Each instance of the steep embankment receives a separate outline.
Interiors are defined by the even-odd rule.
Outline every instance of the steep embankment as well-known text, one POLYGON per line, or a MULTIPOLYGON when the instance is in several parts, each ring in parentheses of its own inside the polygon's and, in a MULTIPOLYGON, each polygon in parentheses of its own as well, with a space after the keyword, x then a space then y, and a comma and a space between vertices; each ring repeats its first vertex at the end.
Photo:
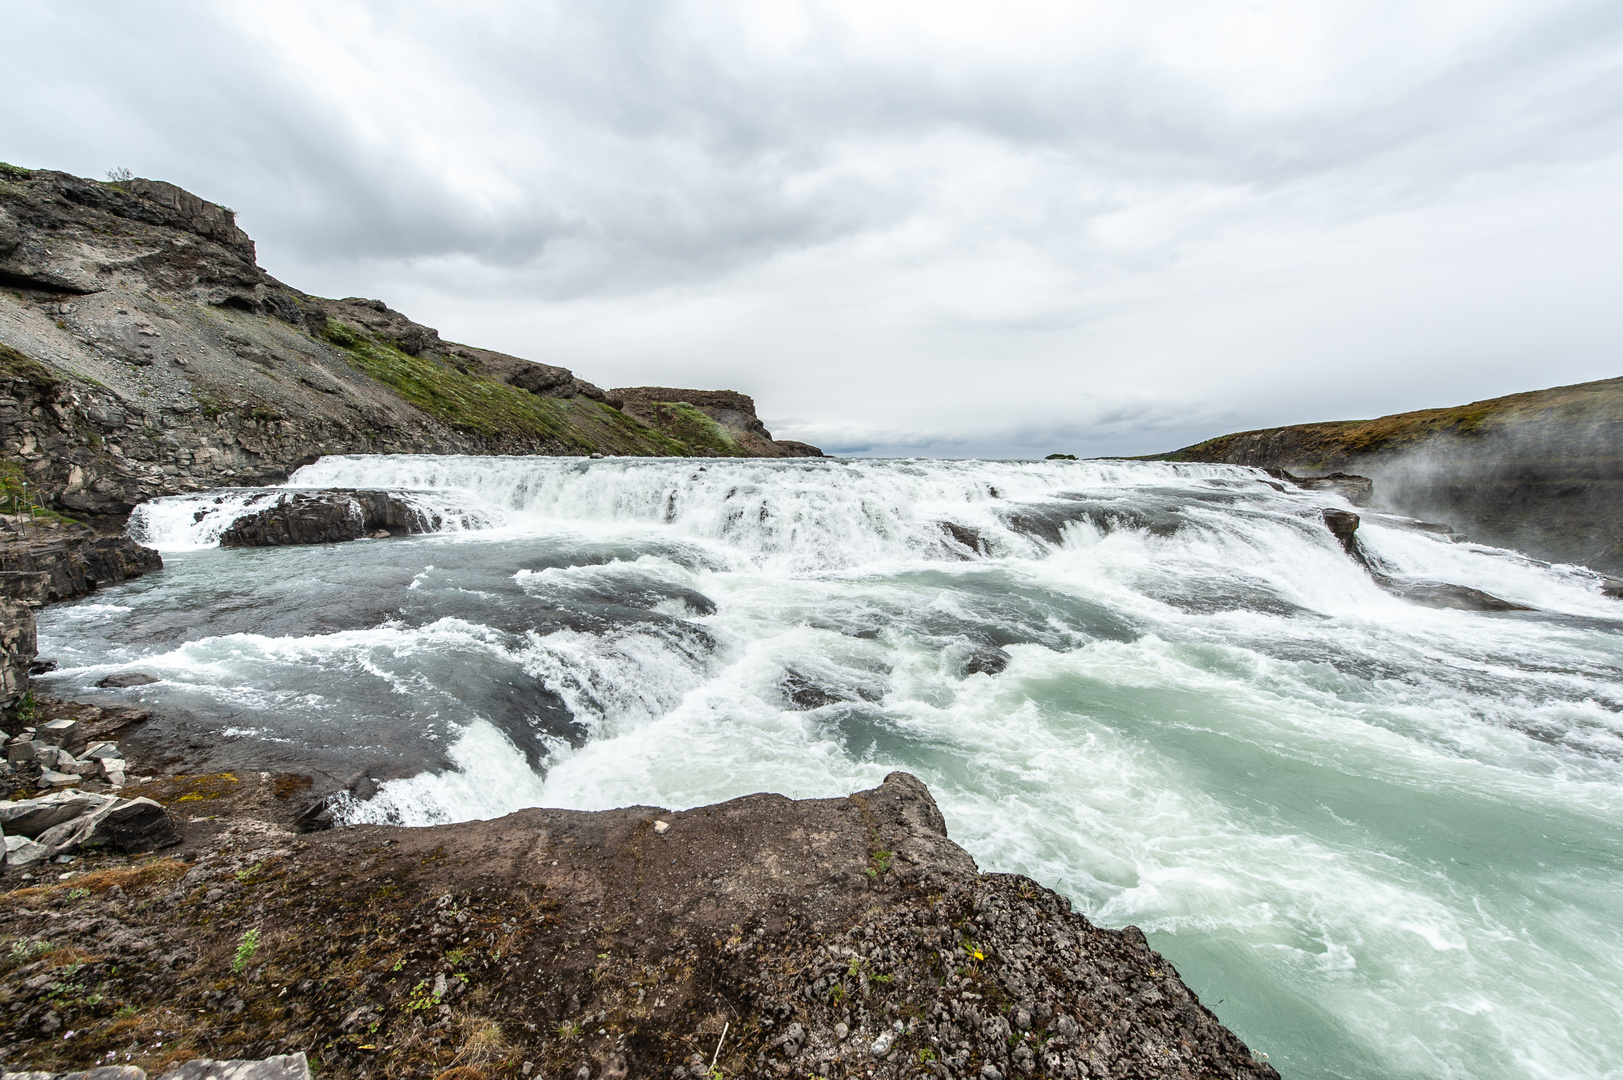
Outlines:
POLYGON ((1372 420, 1317 423, 1235 433, 1166 454, 1167 460, 1221 462, 1316 473, 1346 470, 1375 480, 1374 503, 1412 516, 1449 522, 1476 540, 1511 547, 1554 561, 1578 563, 1609 572, 1623 571, 1623 532, 1617 524, 1623 512, 1623 380, 1619 378, 1518 394, 1458 406, 1390 415, 1372 420))
POLYGON ((227 210, 166 183, 139 179, 111 184, 0 164, 0 454, 23 469, 35 495, 70 514, 118 517, 149 497, 220 486, 276 482, 322 454, 384 452, 786 456, 812 449, 773 442, 742 394, 725 413, 682 405, 708 392, 671 390, 663 406, 703 423, 651 424, 569 370, 449 342, 376 300, 317 298, 278 282, 256 265, 254 245, 227 210))

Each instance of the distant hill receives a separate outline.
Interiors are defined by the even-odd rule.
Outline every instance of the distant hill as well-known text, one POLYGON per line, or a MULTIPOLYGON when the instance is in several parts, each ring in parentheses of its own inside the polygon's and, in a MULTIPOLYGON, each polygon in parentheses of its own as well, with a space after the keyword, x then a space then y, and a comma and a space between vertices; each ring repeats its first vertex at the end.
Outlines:
POLYGON ((235 224, 234 212, 160 180, 106 182, 0 164, 0 472, 28 480, 31 494, 64 513, 114 524, 136 504, 156 495, 277 481, 325 453, 401 452, 583 455, 816 456, 816 447, 772 440, 746 396, 732 393, 724 410, 700 403, 716 391, 662 390, 671 400, 656 403, 638 391, 633 406, 562 368, 448 341, 376 299, 312 297, 279 281, 257 266, 254 242, 235 224))
POLYGON ((1283 469, 1313 476, 1342 470, 1375 480, 1374 502, 1403 514, 1450 523, 1478 541, 1515 548, 1549 561, 1574 562, 1611 573, 1623 572, 1623 377, 1518 394, 1463 405, 1395 414, 1374 419, 1312 423, 1229 434, 1160 456, 1166 460, 1222 462, 1283 469))

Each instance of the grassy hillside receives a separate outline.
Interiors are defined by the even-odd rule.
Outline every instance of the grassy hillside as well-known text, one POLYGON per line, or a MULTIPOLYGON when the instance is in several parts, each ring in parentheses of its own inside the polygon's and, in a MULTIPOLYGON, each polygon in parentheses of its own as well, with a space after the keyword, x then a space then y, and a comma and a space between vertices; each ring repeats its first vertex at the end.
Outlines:
POLYGON ((1516 394, 1457 406, 1394 414, 1370 420, 1331 421, 1249 431, 1220 436, 1158 457, 1165 460, 1223 462, 1313 469, 1346 467, 1364 456, 1394 454, 1413 449, 1440 436, 1479 439, 1496 434, 1509 434, 1521 428, 1538 428, 1554 434, 1566 429, 1575 440, 1588 439, 1606 426, 1623 424, 1623 377, 1516 394))
POLYGON ((700 449, 639 424, 605 404, 585 398, 566 399, 546 398, 497 380, 464 373, 430 355, 412 355, 341 321, 330 320, 321 336, 344 351, 351 366, 387 386, 422 411, 460 431, 490 438, 518 435, 556 441, 583 451, 616 454, 687 456, 700 449))

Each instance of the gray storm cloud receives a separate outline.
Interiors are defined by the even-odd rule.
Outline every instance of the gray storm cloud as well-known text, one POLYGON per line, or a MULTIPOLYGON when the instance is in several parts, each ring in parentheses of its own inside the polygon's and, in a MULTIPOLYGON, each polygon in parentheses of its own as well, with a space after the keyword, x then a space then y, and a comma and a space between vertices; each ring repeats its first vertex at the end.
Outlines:
POLYGON ((1377 3, 1172 5, 602 4, 51 4, 10 3, 10 105, 0 117, 0 159, 97 175, 118 164, 236 206, 269 270, 312 292, 377 295, 453 337, 573 366, 601 385, 704 383, 753 392, 776 432, 859 453, 1148 453, 1238 427, 1387 412, 1614 374, 1623 330, 1611 309, 1623 246, 1623 8, 1595 2, 1512 2, 1452 8, 1377 3))

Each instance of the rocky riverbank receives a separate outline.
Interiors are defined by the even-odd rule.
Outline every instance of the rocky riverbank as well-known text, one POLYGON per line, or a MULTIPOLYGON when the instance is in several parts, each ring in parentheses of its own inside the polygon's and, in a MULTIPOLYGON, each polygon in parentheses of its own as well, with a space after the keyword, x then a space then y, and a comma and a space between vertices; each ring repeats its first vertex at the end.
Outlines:
POLYGON ((321 455, 342 453, 609 454, 700 456, 789 456, 817 452, 814 447, 773 441, 746 395, 671 389, 660 400, 631 391, 636 407, 559 367, 447 341, 376 299, 322 299, 292 288, 258 268, 253 241, 236 226, 232 212, 164 182, 139 179, 112 183, 0 164, 0 461, 21 470, 36 500, 87 522, 118 525, 136 504, 157 495, 276 483, 321 455), (715 393, 728 397, 725 410, 707 404, 715 393))
POLYGON ((500 819, 423 829, 356 827, 302 835, 291 829, 305 791, 297 775, 173 776, 126 790, 173 806, 182 841, 159 856, 92 855, 0 895, 0 1002, 10 1013, 0 1057, 7 1068, 82 1068, 113 1061, 156 1072, 193 1056, 250 1057, 305 1050, 326 1076, 555 1077, 699 1076, 1274 1077, 1210 1013, 1136 930, 1099 929, 1042 886, 1017 875, 983 875, 951 840, 925 786, 900 772, 874 790, 818 801, 758 795, 679 813, 645 806, 595 813, 532 809, 500 819))

